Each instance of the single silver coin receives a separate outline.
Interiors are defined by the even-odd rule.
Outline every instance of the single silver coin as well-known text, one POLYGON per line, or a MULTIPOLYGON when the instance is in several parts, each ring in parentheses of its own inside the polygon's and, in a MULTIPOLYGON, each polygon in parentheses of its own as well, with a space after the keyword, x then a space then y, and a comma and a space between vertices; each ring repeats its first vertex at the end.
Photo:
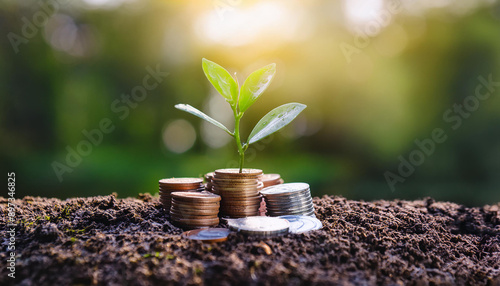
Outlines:
POLYGON ((254 216, 244 218, 228 220, 228 225, 230 229, 240 232, 243 232, 248 234, 263 235, 269 235, 276 234, 287 233, 289 228, 290 224, 286 219, 276 217, 254 216))
POLYGON ((269 204, 268 205, 266 201, 266 207, 267 209, 280 211, 281 210, 299 209, 303 208, 307 206, 311 206, 311 204, 301 204, 297 205, 279 206, 269 204))
POLYGON ((317 230, 322 228, 322 223, 317 218, 308 216, 294 215, 285 215, 287 216, 282 216, 279 218, 284 218, 290 222, 290 226, 289 231, 291 233, 302 233, 314 230, 317 230))
POLYGON ((262 191, 261 190, 261 194, 266 198, 273 201, 280 201, 284 199, 285 198, 296 198, 298 199, 311 197, 311 194, 309 189, 306 190, 293 192, 276 194, 277 195, 271 195, 267 193, 262 193, 262 191))
POLYGON ((309 209, 294 210, 276 211, 271 210, 267 210, 268 212, 269 213, 275 215, 273 216, 290 215, 300 215, 302 214, 314 212, 314 209, 312 208, 307 208, 309 209))
POLYGON ((314 215, 314 211, 301 211, 297 212, 278 212, 280 213, 267 212, 268 215, 274 217, 280 217, 286 215, 305 215, 310 216, 314 215))
POLYGON ((303 215, 307 214, 314 213, 314 210, 308 209, 309 210, 293 211, 269 211, 268 209, 267 213, 271 216, 275 216, 292 215, 303 215))
POLYGON ((268 201, 273 204, 282 204, 298 202, 311 201, 312 201, 312 198, 310 194, 307 196, 302 196, 298 197, 294 196, 284 196, 279 198, 281 199, 274 199, 267 196, 268 197, 264 197, 266 201, 268 201))
POLYGON ((290 193, 303 191, 309 189, 309 185, 306 183, 285 183, 287 184, 283 184, 271 186, 263 189, 261 192, 264 195, 276 195, 290 193))

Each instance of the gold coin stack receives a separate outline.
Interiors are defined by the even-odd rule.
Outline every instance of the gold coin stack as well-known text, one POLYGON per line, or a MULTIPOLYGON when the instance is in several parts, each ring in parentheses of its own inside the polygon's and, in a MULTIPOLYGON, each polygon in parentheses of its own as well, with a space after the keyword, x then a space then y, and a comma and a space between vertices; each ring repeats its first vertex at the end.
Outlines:
MULTIPOLYGON (((261 180, 263 184, 263 188, 280 184, 284 184, 284 181, 279 174, 263 174, 261 178, 261 180)), ((264 198, 263 198, 260 205, 259 211, 259 215, 261 216, 265 216, 266 214, 266 204, 264 198)))
POLYGON ((263 185, 264 188, 275 185, 282 184, 284 183, 284 181, 279 174, 263 174, 261 181, 262 181, 263 185))
POLYGON ((237 218, 259 215, 259 209, 262 199, 259 193, 262 189, 263 185, 260 179, 262 175, 262 170, 254 169, 243 169, 241 174, 238 169, 220 169, 215 171, 213 179, 212 179, 214 191, 221 196, 221 215, 226 217, 237 218))
POLYGON ((170 218, 173 223, 182 228, 187 229, 203 228, 217 225, 219 224, 219 220, 218 216, 221 198, 220 196, 206 191, 200 192, 175 192, 171 194, 172 198, 170 213, 170 218))
POLYGON ((214 175, 214 172, 211 172, 206 174, 205 173, 204 177, 206 185, 205 186, 207 191, 217 194, 214 189, 212 180, 214 175))
POLYGON ((168 179, 163 179, 159 180, 159 190, 160 200, 164 207, 167 212, 170 211, 171 203, 171 194, 174 192, 185 191, 196 192, 200 192, 206 189, 203 184, 203 180, 199 178, 170 178, 168 179))

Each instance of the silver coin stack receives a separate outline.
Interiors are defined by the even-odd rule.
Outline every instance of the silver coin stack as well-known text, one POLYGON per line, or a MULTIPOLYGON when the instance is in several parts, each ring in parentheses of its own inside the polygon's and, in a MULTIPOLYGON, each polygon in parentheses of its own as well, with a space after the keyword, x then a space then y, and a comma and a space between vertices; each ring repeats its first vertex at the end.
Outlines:
POLYGON ((266 204, 267 215, 270 216, 298 215, 315 216, 313 204, 309 186, 307 183, 287 183, 268 187, 262 190, 261 193, 264 197, 266 204))

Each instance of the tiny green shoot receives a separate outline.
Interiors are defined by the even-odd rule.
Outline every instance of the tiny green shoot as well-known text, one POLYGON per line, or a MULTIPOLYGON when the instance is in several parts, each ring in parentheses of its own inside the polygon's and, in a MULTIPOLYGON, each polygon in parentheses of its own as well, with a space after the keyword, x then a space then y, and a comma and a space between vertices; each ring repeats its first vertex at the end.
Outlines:
POLYGON ((306 108, 306 105, 298 103, 288 103, 280 106, 272 110, 268 113, 255 125, 248 138, 246 143, 242 142, 240 134, 240 121, 244 114, 256 101, 269 86, 276 72, 276 64, 270 64, 259 69, 250 74, 240 88, 237 80, 225 69, 221 66, 213 62, 203 58, 202 63, 202 67, 205 74, 208 79, 214 87, 225 99, 229 104, 233 112, 235 123, 234 131, 231 131, 221 123, 188 104, 176 104, 175 108, 182 110, 198 117, 220 128, 234 138, 239 154, 239 171, 242 172, 244 161, 244 155, 250 144, 252 144, 276 132, 288 124, 299 115, 300 112, 306 108))

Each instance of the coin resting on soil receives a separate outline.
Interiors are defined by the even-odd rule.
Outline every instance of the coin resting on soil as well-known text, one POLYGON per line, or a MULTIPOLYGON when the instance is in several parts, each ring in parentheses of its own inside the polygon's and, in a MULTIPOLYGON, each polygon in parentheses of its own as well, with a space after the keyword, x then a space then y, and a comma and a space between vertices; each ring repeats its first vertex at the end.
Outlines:
POLYGON ((288 233, 289 228, 290 224, 286 219, 275 217, 253 216, 244 218, 236 219, 228 219, 227 223, 230 229, 243 233, 250 235, 265 236, 269 236, 280 235, 288 233))
POLYGON ((302 233, 310 231, 315 230, 321 229, 323 226, 321 222, 317 218, 313 218, 308 216, 292 215, 285 215, 287 216, 282 216, 279 218, 284 218, 290 222, 290 226, 289 231, 291 233, 302 233))
POLYGON ((207 229, 203 229, 193 230, 182 233, 182 237, 193 240, 199 240, 205 242, 211 243, 220 242, 226 241, 228 236, 231 232, 229 229, 221 228, 209 228, 207 229))

